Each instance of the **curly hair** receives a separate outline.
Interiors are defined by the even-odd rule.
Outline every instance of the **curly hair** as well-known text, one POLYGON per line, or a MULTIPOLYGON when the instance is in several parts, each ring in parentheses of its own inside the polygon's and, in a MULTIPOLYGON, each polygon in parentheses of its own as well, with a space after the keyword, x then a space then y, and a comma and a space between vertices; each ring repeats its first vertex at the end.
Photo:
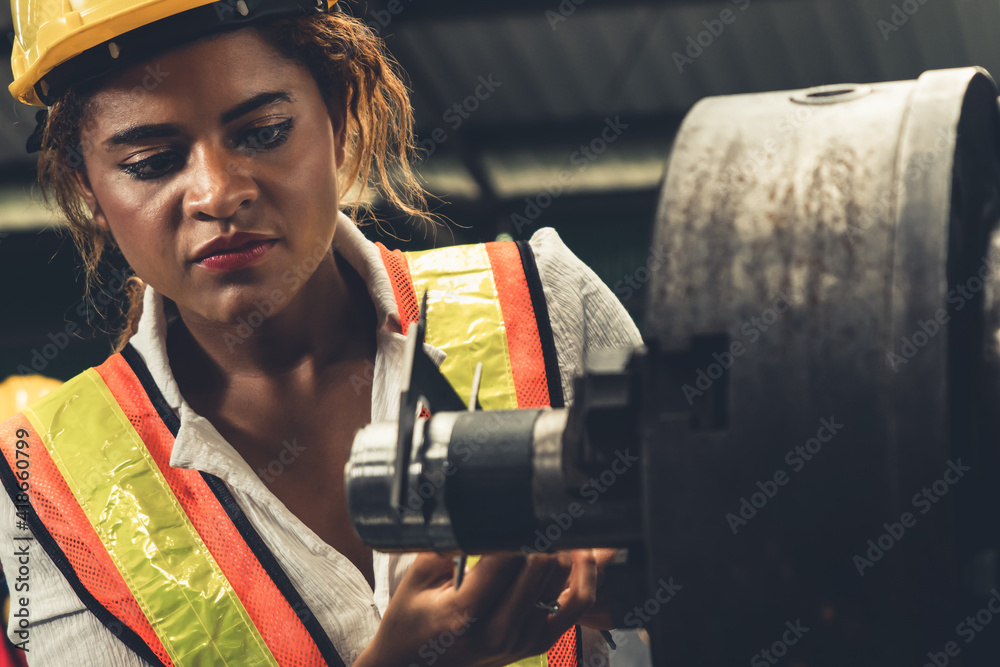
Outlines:
MULTIPOLYGON (((372 208, 364 200, 365 192, 374 192, 395 209, 422 222, 436 224, 441 218, 428 210, 427 195, 409 165, 415 157, 412 108, 400 66, 387 51, 381 38, 361 21, 339 12, 283 19, 254 27, 283 57, 305 64, 328 100, 342 104, 347 113, 347 158, 340 171, 342 192, 356 191, 357 196, 343 205, 356 219, 369 220, 372 208)), ((77 175, 85 170, 80 134, 97 83, 70 88, 50 108, 44 129, 38 163, 38 180, 46 203, 54 201, 67 218, 69 232, 82 258, 86 279, 86 298, 90 296, 105 250, 115 244, 108 231, 96 224, 84 198, 77 175)), ((134 332, 141 310, 142 283, 134 276, 127 290, 128 305, 125 328, 119 333, 116 349, 120 349, 134 332)))

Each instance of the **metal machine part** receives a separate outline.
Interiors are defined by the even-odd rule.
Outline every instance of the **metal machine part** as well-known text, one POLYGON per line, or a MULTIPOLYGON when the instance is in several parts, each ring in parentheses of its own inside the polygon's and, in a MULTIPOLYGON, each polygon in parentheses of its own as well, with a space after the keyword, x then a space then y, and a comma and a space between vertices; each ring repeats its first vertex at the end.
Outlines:
MULTIPOLYGON (((458 397, 440 388, 443 378, 423 351, 424 323, 422 319, 408 333, 408 387, 401 399, 400 423, 374 423, 357 432, 345 475, 349 506, 356 530, 366 544, 382 551, 419 551, 482 553, 493 551, 547 552, 580 547, 624 547, 641 545, 638 475, 638 466, 628 465, 623 472, 631 474, 632 483, 619 485, 617 492, 598 505, 593 500, 602 494, 600 479, 588 480, 585 469, 575 466, 576 442, 563 437, 570 411, 562 409, 497 411, 439 411, 428 417, 417 413, 444 403, 453 406, 458 397), (436 391, 422 390, 423 386, 438 386, 436 391), (410 415, 411 428, 403 428, 410 415)), ((592 405, 587 415, 592 418, 605 412, 610 399, 605 395, 601 405, 592 405)), ((602 377, 611 377, 614 369, 605 364, 602 377)), ((617 403, 628 406, 628 396, 621 395, 617 403)), ((626 360, 630 357, 617 355, 609 363, 626 360)), ((624 378, 628 372, 624 366, 616 371, 624 378)), ((603 461, 604 454, 591 456, 603 461)))
POLYGON ((656 253, 669 258, 652 274, 644 339, 653 350, 642 416, 649 581, 668 575, 686 587, 651 623, 655 663, 679 666, 744 664, 783 640, 787 622, 810 630, 779 647, 791 665, 922 665, 952 641, 962 646, 950 664, 978 665, 1000 653, 985 633, 968 646, 955 628, 986 605, 997 583, 998 414, 995 301, 984 319, 984 294, 996 299, 997 272, 989 253, 998 213, 998 114, 996 86, 985 71, 969 68, 927 72, 915 81, 707 99, 690 111, 677 136, 663 187, 653 242, 656 253))
POLYGON ((996 227, 1000 203, 1000 120, 995 83, 983 70, 970 68, 927 72, 919 80, 705 99, 688 114, 673 144, 651 246, 664 261, 652 270, 642 349, 614 352, 592 361, 577 383, 576 402, 568 411, 446 413, 420 420, 411 404, 398 425, 372 425, 359 433, 348 469, 348 491, 356 529, 367 543, 378 549, 509 550, 630 545, 630 565, 610 578, 644 567, 644 586, 617 584, 619 617, 649 629, 655 665, 718 667, 739 664, 854 665, 992 665, 1000 653, 1000 627, 988 633, 983 620, 993 598, 1000 602, 1000 522, 1000 270, 1000 242, 996 227), (642 453, 626 484, 601 484, 600 477, 627 447, 642 453), (402 511, 393 498, 416 487, 419 512, 402 511), (481 430, 491 434, 466 462, 461 446, 481 430), (572 502, 587 503, 581 517, 569 512, 572 502), (394 463, 405 447, 405 466, 394 463))

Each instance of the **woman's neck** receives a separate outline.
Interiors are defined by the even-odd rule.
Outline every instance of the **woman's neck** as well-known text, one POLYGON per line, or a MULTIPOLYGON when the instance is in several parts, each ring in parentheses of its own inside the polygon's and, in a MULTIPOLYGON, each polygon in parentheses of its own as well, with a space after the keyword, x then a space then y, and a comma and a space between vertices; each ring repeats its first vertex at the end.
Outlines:
POLYGON ((279 310, 277 305, 264 301, 235 324, 212 322, 178 308, 181 317, 171 326, 167 344, 171 364, 183 394, 186 388, 201 391, 224 388, 234 378, 317 378, 328 366, 374 354, 375 311, 364 282, 342 257, 331 252, 300 290, 279 310))

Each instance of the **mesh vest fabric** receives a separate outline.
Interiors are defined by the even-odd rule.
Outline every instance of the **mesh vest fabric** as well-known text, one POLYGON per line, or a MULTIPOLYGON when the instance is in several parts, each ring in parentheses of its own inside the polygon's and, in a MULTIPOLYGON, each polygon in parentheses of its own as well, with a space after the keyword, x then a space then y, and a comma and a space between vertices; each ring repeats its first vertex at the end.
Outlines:
MULTIPOLYGON (((484 371, 482 383, 491 383, 493 392, 510 382, 509 404, 492 394, 498 406, 524 408, 548 407, 552 404, 550 390, 552 378, 547 377, 542 331, 548 331, 547 324, 537 314, 546 312, 537 295, 534 300, 529 286, 534 268, 525 266, 521 249, 513 242, 491 242, 474 246, 451 247, 447 252, 456 253, 472 267, 487 259, 494 297, 499 305, 500 321, 496 323, 497 335, 504 337, 508 366, 508 377, 491 377, 484 371)), ((436 250, 411 253, 388 250, 382 243, 377 243, 391 280, 404 334, 419 315, 419 299, 415 283, 429 289, 429 300, 435 297, 435 283, 433 276, 444 262, 435 262, 432 253, 442 253, 436 250)), ((516 662, 517 667, 578 667, 580 656, 579 629, 573 626, 546 654, 516 662)), ((429 311, 427 342, 445 350, 450 355, 468 355, 470 364, 478 360, 474 342, 434 339, 429 311)), ((438 294, 434 311, 436 317, 466 318, 461 294, 438 294), (451 308, 442 308, 442 304, 450 304, 451 308)), ((480 277, 475 277, 466 284, 476 299, 492 288, 480 277)), ((470 393, 460 378, 450 377, 443 364, 442 371, 462 397, 470 393)), ((553 358, 548 368, 558 368, 553 358)), ((440 293, 455 286, 449 283, 440 293)), ((484 408, 490 407, 482 400, 484 408)))

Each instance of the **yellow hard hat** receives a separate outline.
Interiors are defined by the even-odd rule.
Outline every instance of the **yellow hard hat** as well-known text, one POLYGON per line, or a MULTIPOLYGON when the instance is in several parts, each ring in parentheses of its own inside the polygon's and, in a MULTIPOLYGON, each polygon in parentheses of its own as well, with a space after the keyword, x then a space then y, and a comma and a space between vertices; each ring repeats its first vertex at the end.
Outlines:
POLYGON ((15 34, 11 60, 14 80, 8 89, 15 98, 29 105, 43 106, 57 99, 71 83, 78 83, 101 75, 121 65, 211 33, 248 24, 257 20, 329 11, 338 0, 11 0, 15 34))
POLYGON ((54 389, 62 385, 62 381, 39 375, 16 375, 8 377, 5 381, 0 382, 0 422, 19 412, 54 389))

